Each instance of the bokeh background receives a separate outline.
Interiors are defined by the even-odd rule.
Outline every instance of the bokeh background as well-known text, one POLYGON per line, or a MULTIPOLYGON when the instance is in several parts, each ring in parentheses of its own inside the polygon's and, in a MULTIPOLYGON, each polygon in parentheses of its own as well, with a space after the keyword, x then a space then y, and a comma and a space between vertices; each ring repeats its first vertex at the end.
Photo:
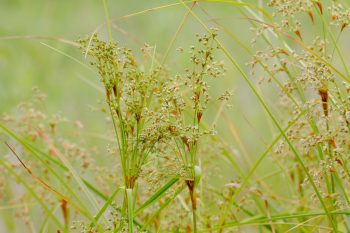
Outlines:
MULTIPOLYGON (((102 1, 46 1, 36 0, 30 1, 2 0, 0 10, 0 77, 1 81, 0 90, 0 113, 10 112, 20 103, 30 98, 33 94, 32 87, 37 87, 47 95, 45 107, 48 113, 59 112, 70 119, 76 119, 83 122, 87 132, 101 131, 100 116, 91 112, 90 106, 97 106, 99 101, 103 101, 103 95, 85 81, 100 86, 96 74, 83 65, 65 55, 68 55, 88 65, 78 48, 61 42, 60 38, 73 41, 92 33, 98 29, 101 36, 107 39, 104 10, 102 1)), ((181 46, 185 51, 196 42, 195 34, 205 32, 200 24, 190 15, 184 19, 188 12, 182 5, 172 1, 107 1, 110 18, 115 19, 112 29, 114 39, 124 46, 132 48, 135 55, 141 57, 140 48, 145 43, 156 47, 157 57, 160 61, 169 48, 169 55, 166 63, 170 72, 174 74, 183 72, 189 60, 186 52, 181 54, 175 50, 181 46), (173 46, 168 48, 180 27, 173 46)), ((262 109, 243 80, 230 63, 226 62, 228 71, 226 77, 211 84, 214 97, 220 95, 226 90, 233 90, 234 94, 229 103, 232 107, 225 108, 227 118, 239 133, 242 143, 253 152, 248 152, 255 155, 259 148, 259 142, 263 136, 267 141, 271 136, 266 129, 269 124, 266 120, 262 109)), ((227 30, 249 47, 253 34, 249 29, 250 25, 240 12, 241 8, 219 4, 201 4, 202 9, 193 9, 208 27, 216 27, 215 21, 225 25, 227 30)), ((240 65, 248 71, 246 64, 251 58, 243 49, 222 31, 221 39, 226 47, 237 60, 240 65)), ((233 147, 237 146, 232 134, 223 118, 218 118, 217 125, 219 132, 233 147)), ((217 109, 213 109, 208 118, 208 124, 212 123, 216 116, 217 109)), ((218 54, 219 59, 225 59, 222 54, 218 54)))
MULTIPOLYGON (((47 95, 45 106, 39 106, 49 114, 58 113, 72 120, 79 120, 84 126, 83 135, 90 144, 95 144, 103 148, 108 143, 92 135, 102 135, 109 126, 105 121, 105 114, 90 110, 99 107, 104 98, 103 92, 99 91, 100 84, 96 73, 90 69, 88 63, 78 48, 62 41, 65 40, 73 42, 98 30, 101 37, 108 39, 105 23, 105 15, 103 3, 99 0, 90 1, 82 0, 67 1, 21 0, 0 0, 0 114, 8 113, 13 114, 20 103, 30 100, 35 86, 47 95)), ((186 51, 196 40, 195 33, 204 33, 202 26, 191 16, 183 5, 176 1, 155 0, 151 1, 127 0, 107 0, 108 14, 113 21, 112 28, 113 38, 122 46, 130 47, 141 62, 142 60, 140 49, 145 42, 156 49, 156 56, 160 61, 169 52, 166 63, 171 75, 182 73, 189 63, 188 53, 175 51, 180 46, 186 51), (174 38, 174 44, 170 46, 174 38)), ((219 53, 217 58, 226 62, 227 73, 225 77, 210 83, 212 96, 219 96, 226 90, 233 91, 233 96, 222 109, 214 100, 205 119, 208 125, 215 123, 219 137, 231 148, 238 163, 244 165, 254 162, 261 154, 277 132, 258 101, 242 77, 224 55, 219 53)), ((208 27, 217 27, 216 21, 226 28, 220 28, 219 37, 225 47, 249 76, 250 71, 247 65, 252 56, 244 50, 244 46, 253 50, 263 49, 258 42, 252 49, 251 40, 255 33, 248 29, 252 26, 241 12, 245 8, 213 3, 203 3, 193 9, 208 27)), ((283 114, 278 106, 278 90, 274 85, 265 84, 256 85, 279 120, 283 122, 283 114)), ((215 185, 221 186, 237 175, 222 159, 221 171, 228 180, 215 180, 215 185)), ((273 173, 278 167, 268 158, 257 171, 257 176, 266 175, 266 171, 273 173)), ((319 28, 311 27, 311 22, 306 14, 304 27, 310 29, 303 31, 305 38, 319 28)), ((282 180, 277 177, 271 177, 271 182, 284 191, 282 180)), ((350 46, 346 46, 349 37, 345 36, 338 40, 343 49, 350 50, 350 46)), ((260 3, 266 8, 265 1, 246 1, 248 3, 260 3)), ((259 79, 255 76, 250 77, 253 83, 258 84, 259 79)), ((1 144, 0 156, 8 152, 1 144)), ((349 60, 350 51, 343 51, 345 58, 349 60)), ((0 216, 0 233, 3 224, 0 216)), ((6 211, 0 208, 0 215, 6 211)), ((104 160, 100 155, 99 160, 104 160)), ((218 154, 219 159, 223 156, 218 154)))

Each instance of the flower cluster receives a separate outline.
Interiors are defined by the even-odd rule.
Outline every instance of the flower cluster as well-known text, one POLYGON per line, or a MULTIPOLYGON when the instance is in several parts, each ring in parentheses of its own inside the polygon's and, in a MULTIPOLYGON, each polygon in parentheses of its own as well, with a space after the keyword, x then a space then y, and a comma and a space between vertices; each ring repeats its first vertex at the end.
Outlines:
POLYGON ((313 10, 316 6, 322 13, 322 7, 321 3, 317 0, 282 0, 284 1, 278 0, 272 0, 267 4, 274 9, 272 16, 275 17, 280 15, 282 19, 280 26, 289 30, 297 34, 301 38, 301 22, 298 18, 298 15, 307 13, 313 24, 314 20, 314 15, 313 10))
POLYGON ((344 7, 341 3, 334 1, 333 0, 331 5, 327 7, 328 11, 330 12, 331 18, 330 24, 334 25, 341 28, 341 31, 343 31, 345 27, 346 27, 349 25, 350 21, 350 9, 344 7))
MULTIPOLYGON (((100 41, 96 34, 91 37, 79 41, 84 53, 93 58, 91 64, 96 67, 105 90, 106 99, 114 126, 126 188, 133 189, 140 180, 155 186, 148 190, 142 188, 137 192, 157 191, 153 188, 159 186, 159 177, 174 176, 182 178, 189 188, 192 205, 195 212, 196 200, 194 187, 199 175, 198 156, 197 156, 199 140, 203 135, 211 134, 213 130, 205 130, 201 123, 210 99, 208 82, 224 75, 225 71, 223 63, 214 60, 214 53, 219 47, 216 42, 217 31, 213 29, 209 35, 197 36, 198 45, 190 47, 189 51, 191 67, 185 70, 185 74, 177 74, 172 78, 163 67, 152 67, 149 72, 142 71, 130 49, 119 47, 117 43, 100 41)), ((232 93, 227 92, 218 99, 227 100, 232 93)), ((146 53, 150 47, 141 50, 146 53)))
POLYGON ((133 187, 144 163, 147 159, 148 155, 152 153, 162 141, 166 141, 170 134, 168 129, 172 124, 168 117, 174 113, 172 105, 168 104, 168 92, 164 91, 167 86, 165 79, 166 77, 165 71, 160 67, 155 68, 148 73, 141 71, 133 55, 129 49, 118 47, 117 43, 105 42, 98 39, 95 33, 91 39, 80 40, 84 52, 95 59, 90 63, 95 66, 98 70, 100 78, 104 86, 107 103, 110 109, 112 119, 115 129, 126 184, 127 187, 133 187))
MULTIPOLYGON (((289 143, 284 139, 275 145, 275 152, 278 157, 283 158, 285 162, 297 167, 289 172, 290 178, 298 187, 298 192, 301 196, 310 195, 310 206, 316 199, 315 191, 309 183, 314 182, 322 198, 331 202, 329 209, 336 209, 342 207, 347 194, 343 190, 338 188, 335 183, 341 183, 346 190, 350 185, 346 160, 348 159, 350 145, 349 136, 349 96, 347 77, 332 65, 336 56, 332 51, 336 45, 331 44, 328 36, 314 36, 312 42, 308 45, 304 42, 300 49, 290 46, 272 47, 270 43, 265 51, 258 51, 249 64, 252 68, 251 75, 262 75, 267 76, 269 82, 277 84, 280 89, 281 103, 283 108, 279 109, 287 119, 289 127, 286 133, 289 143), (299 153, 305 165, 304 171, 300 168, 300 164, 295 157, 295 151, 299 153), (294 153, 291 149, 291 144, 294 148, 294 153), (309 172, 309 177, 304 173, 309 172)), ((271 1, 269 5, 279 12, 286 25, 290 23, 290 18, 298 23, 297 13, 311 11, 316 7, 323 15, 321 1, 271 1)), ((327 8, 330 12, 332 17, 331 24, 338 26, 343 30, 348 23, 348 10, 333 1, 331 6, 327 8)), ((280 28, 274 28, 278 34, 280 28)))

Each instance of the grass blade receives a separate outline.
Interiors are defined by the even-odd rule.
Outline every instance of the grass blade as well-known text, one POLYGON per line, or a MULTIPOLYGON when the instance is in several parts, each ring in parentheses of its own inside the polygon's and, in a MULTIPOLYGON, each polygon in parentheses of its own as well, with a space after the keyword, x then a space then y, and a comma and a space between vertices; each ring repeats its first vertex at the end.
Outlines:
POLYGON ((145 202, 135 211, 135 216, 141 213, 144 209, 148 207, 158 200, 165 194, 167 190, 173 186, 177 181, 178 183, 179 178, 173 178, 161 188, 145 202))
POLYGON ((49 209, 47 204, 45 204, 32 188, 18 175, 15 172, 12 168, 10 168, 12 167, 2 160, 0 160, 0 164, 7 170, 16 178, 18 182, 22 184, 26 189, 34 198, 36 200, 46 213, 47 215, 51 217, 51 218, 56 224, 60 229, 63 229, 63 226, 57 218, 50 209, 49 209))
MULTIPOLYGON (((301 158, 301 156, 295 147, 289 139, 286 134, 269 108, 262 97, 258 92, 251 81, 250 81, 248 77, 240 66, 225 48, 219 40, 215 38, 216 41, 221 48, 224 53, 230 61, 239 72, 264 108, 275 125, 281 133, 283 137, 286 141, 298 162, 301 166, 314 190, 314 191, 318 198, 322 207, 324 210, 332 226, 334 231, 337 231, 337 226, 329 212, 326 206, 325 202, 312 177, 306 166, 301 158)), ((190 10, 192 15, 209 34, 211 32, 207 27, 201 20, 183 1, 179 0, 183 5, 186 9, 190 10)), ((222 216, 225 216, 222 218, 226 218, 227 210, 233 204, 231 203, 227 207, 222 216)), ((221 222, 223 223, 226 221, 224 220, 221 222)))
POLYGON ((94 219, 94 223, 93 221, 90 225, 90 227, 92 227, 97 224, 98 224, 98 222, 100 218, 104 213, 108 207, 112 202, 113 201, 120 190, 124 188, 122 187, 118 187, 106 201, 102 208, 100 210, 97 214, 94 219))

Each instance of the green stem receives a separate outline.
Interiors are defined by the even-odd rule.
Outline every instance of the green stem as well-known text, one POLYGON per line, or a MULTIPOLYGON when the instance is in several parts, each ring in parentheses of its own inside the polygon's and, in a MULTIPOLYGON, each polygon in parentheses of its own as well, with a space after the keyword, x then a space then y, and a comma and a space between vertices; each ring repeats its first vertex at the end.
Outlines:
POLYGON ((113 39, 112 34, 110 21, 108 9, 106 2, 106 0, 102 0, 104 9, 105 16, 106 20, 106 24, 108 33, 109 39, 110 42, 114 40, 113 39))
MULTIPOLYGON (((286 141, 295 157, 305 173, 315 193, 319 200, 321 205, 324 210, 326 215, 330 222, 334 231, 337 232, 337 225, 335 224, 322 196, 311 175, 308 168, 302 159, 300 154, 290 140, 287 135, 283 130, 281 126, 274 115, 269 108, 262 97, 258 92, 248 77, 240 66, 229 53, 225 47, 223 47, 221 42, 215 37, 216 42, 223 52, 238 71, 249 86, 252 91, 268 114, 275 125, 281 133, 283 137, 286 141)), ((192 11, 190 11, 192 16, 196 19, 199 24, 208 32, 211 32, 207 27, 197 15, 192 11)), ((226 216, 225 216, 228 211, 229 207, 233 205, 234 200, 230 199, 230 205, 227 206, 222 216, 221 224, 223 225, 225 221, 226 216)), ((188 8, 183 1, 179 0, 187 10, 188 8)))
POLYGON ((127 197, 128 203, 128 231, 129 233, 133 233, 133 190, 129 188, 127 189, 126 190, 127 197))
POLYGON ((193 232, 196 233, 197 233, 197 222, 196 209, 192 209, 193 223, 193 232))

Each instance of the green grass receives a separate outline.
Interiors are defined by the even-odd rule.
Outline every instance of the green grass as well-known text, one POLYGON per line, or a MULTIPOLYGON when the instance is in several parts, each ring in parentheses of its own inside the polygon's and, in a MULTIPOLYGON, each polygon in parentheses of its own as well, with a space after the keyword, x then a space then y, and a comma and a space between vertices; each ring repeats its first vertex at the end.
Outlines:
POLYGON ((0 10, 0 67, 2 71, 2 83, 0 87, 0 173, 5 175, 0 177, 0 232, 274 232, 350 232, 350 176, 348 158, 350 145, 349 64, 349 4, 344 0, 333 4, 331 0, 299 1, 303 9, 294 1, 241 1, 221 0, 129 2, 125 1, 69 2, 44 3, 36 0, 30 4, 24 1, 5 1, 0 10))

